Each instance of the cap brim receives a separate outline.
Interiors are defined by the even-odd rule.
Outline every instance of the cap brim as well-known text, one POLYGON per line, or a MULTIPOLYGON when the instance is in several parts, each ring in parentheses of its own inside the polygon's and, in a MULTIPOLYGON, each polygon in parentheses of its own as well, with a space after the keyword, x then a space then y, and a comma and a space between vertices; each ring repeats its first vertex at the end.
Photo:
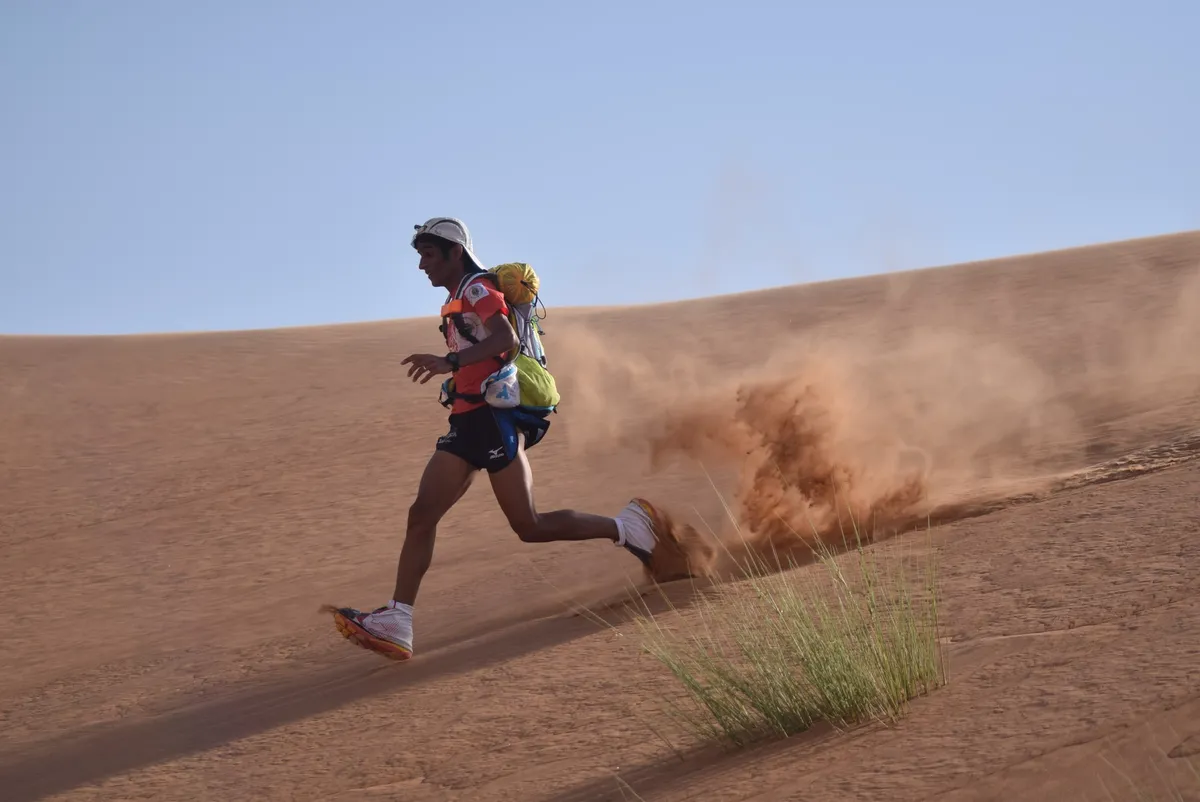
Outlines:
MULTIPOLYGON (((465 257, 478 267, 483 270, 487 269, 486 265, 478 257, 471 248, 459 242, 450 241, 456 244, 463 248, 465 257)), ((426 232, 416 231, 410 241, 410 246, 415 247, 417 238, 423 234, 429 234, 432 236, 439 236, 431 232, 426 232)))
POLYGON ((463 245, 464 256, 472 262, 483 271, 487 269, 486 265, 481 261, 471 248, 463 245))

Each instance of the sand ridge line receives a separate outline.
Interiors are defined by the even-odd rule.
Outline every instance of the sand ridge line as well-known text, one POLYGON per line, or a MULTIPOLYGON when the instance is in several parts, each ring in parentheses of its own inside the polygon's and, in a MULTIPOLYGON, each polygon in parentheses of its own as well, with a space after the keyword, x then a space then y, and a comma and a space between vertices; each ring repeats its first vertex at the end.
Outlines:
POLYGON ((1179 438, 1132 451, 1114 458, 1048 480, 1041 489, 993 498, 962 501, 937 506, 929 514, 930 525, 939 526, 991 514, 1014 507, 1046 500, 1058 494, 1108 483, 1132 479, 1177 467, 1200 457, 1200 429, 1179 438))
POLYGON ((1092 633, 1111 630, 1120 631, 1124 622, 1130 619, 1137 618, 1147 613, 1168 608, 1193 599, 1198 594, 1192 593, 1173 597, 1163 602, 1138 608, 1128 613, 1105 620, 1065 627, 1057 627, 1041 630, 981 636, 977 637, 961 634, 939 638, 939 642, 946 644, 958 644, 967 643, 978 644, 1011 640, 1092 633))
POLYGON ((1055 485, 1052 492, 1058 492, 1130 478, 1167 469, 1200 457, 1200 429, 1178 438, 1134 451, 1074 472, 1063 478, 1055 485))

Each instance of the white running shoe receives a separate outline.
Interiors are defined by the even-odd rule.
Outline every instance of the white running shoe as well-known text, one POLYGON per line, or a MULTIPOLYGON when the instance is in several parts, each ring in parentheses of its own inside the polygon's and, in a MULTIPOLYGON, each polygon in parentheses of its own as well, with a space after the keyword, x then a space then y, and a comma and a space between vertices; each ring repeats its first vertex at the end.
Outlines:
POLYGON ((397 605, 394 601, 369 613, 350 608, 330 608, 337 628, 344 637, 362 648, 374 651, 394 660, 408 660, 412 655, 413 632, 412 627, 412 609, 407 605, 397 605))
POLYGON ((633 499, 616 517, 618 532, 618 544, 635 555, 646 567, 650 569, 651 556, 657 544, 657 538, 654 531, 654 523, 651 517, 653 509, 644 499, 633 499))
POLYGON ((618 536, 617 544, 635 555, 642 563, 647 576, 655 582, 664 582, 711 574, 715 562, 716 554, 715 545, 706 542, 692 526, 674 524, 668 515, 643 498, 634 498, 616 517, 618 536))

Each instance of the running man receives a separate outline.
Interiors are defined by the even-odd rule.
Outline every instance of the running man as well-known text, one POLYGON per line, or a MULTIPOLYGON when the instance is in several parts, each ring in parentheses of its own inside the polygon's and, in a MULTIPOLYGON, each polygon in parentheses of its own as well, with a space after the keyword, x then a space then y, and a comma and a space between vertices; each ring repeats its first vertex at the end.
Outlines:
MULTIPOLYGON (((571 510, 539 512, 534 505, 531 470, 525 452, 529 432, 520 430, 511 459, 497 417, 508 413, 484 402, 455 398, 449 418, 449 430, 441 436, 420 480, 417 495, 408 512, 406 533, 399 560, 393 598, 373 612, 328 607, 341 634, 356 644, 398 660, 408 660, 413 654, 413 610, 420 584, 431 563, 437 526, 450 509, 465 495, 478 471, 486 471, 496 499, 514 533, 525 543, 606 539, 636 555, 651 577, 659 581, 688 577, 688 558, 666 518, 644 499, 634 499, 613 518, 571 510)), ((485 269, 473 251, 470 233, 460 219, 434 218, 417 227, 411 243, 419 255, 419 266, 433 286, 447 290, 448 301, 461 297, 464 319, 476 342, 472 343, 452 326, 446 326, 447 355, 413 354, 403 360, 412 381, 424 384, 436 376, 453 372, 458 393, 480 395, 482 381, 497 369, 497 358, 506 359, 520 344, 508 317, 506 298, 488 281, 480 278, 485 269)))

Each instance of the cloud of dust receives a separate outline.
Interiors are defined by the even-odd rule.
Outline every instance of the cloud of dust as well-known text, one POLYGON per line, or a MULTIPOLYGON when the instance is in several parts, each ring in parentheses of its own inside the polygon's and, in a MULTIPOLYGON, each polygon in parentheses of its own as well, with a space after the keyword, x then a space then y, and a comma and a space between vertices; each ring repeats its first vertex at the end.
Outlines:
POLYGON ((851 519, 869 534, 917 523, 936 508, 1037 488, 1067 461, 1079 459, 1088 437, 1080 403, 1123 393, 1131 398, 1173 376, 1200 380, 1194 355, 1200 344, 1200 273, 1179 283, 1172 311, 1139 330, 1121 316, 1121 292, 1110 294, 1111 302, 1072 312, 1069 327, 1046 334, 1052 341, 1025 340, 1020 297, 988 299, 1001 316, 994 331, 970 326, 971 309, 936 315, 873 309, 839 323, 777 336, 763 352, 762 338, 731 329, 715 348, 679 348, 688 313, 663 308, 663 332, 646 328, 655 315, 637 309, 637 331, 623 317, 559 325, 554 357, 571 403, 571 444, 579 456, 599 452, 641 455, 655 471, 677 462, 699 464, 717 478, 743 536, 765 545, 818 536, 840 540, 851 519))
POLYGON ((1070 426, 1070 414, 1054 406, 1052 383, 1034 367, 999 345, 983 343, 954 331, 922 330, 891 344, 862 330, 855 336, 815 332, 780 342, 762 364, 714 368, 711 356, 679 352, 652 362, 634 347, 623 348, 593 332, 576 329, 559 340, 556 356, 569 369, 573 413, 587 424, 571 430, 572 445, 582 454, 594 448, 643 455, 656 470, 680 458, 700 463, 712 474, 732 477, 720 491, 732 495, 739 537, 780 544, 819 535, 839 539, 854 521, 867 534, 910 522, 984 478, 1010 474, 1022 465, 1021 447, 1030 445, 1039 426, 1070 426))
POLYGON ((1156 278, 1145 263, 1131 256, 1114 280, 1115 288, 1104 298, 1072 311, 1081 321, 1080 329, 1087 334, 1081 338, 1080 348, 1084 374, 1080 382, 1088 388, 1103 390, 1113 402, 1125 404, 1160 404, 1169 396, 1193 398, 1200 387, 1200 308, 1200 264, 1183 275, 1170 294, 1171 300, 1165 310, 1143 315, 1154 319, 1149 325, 1131 318, 1131 310, 1156 278))
POLYGON ((836 386, 814 369, 803 377, 758 380, 739 385, 730 393, 688 406, 677 414, 656 422, 646 435, 652 464, 659 465, 672 456, 689 456, 703 463, 735 460, 740 463, 733 492, 737 505, 738 524, 755 542, 764 539, 781 546, 812 534, 835 535, 854 521, 861 526, 871 521, 892 521, 908 517, 927 495, 924 459, 918 453, 906 463, 907 449, 895 437, 872 444, 852 429, 853 413, 836 402, 836 386))

